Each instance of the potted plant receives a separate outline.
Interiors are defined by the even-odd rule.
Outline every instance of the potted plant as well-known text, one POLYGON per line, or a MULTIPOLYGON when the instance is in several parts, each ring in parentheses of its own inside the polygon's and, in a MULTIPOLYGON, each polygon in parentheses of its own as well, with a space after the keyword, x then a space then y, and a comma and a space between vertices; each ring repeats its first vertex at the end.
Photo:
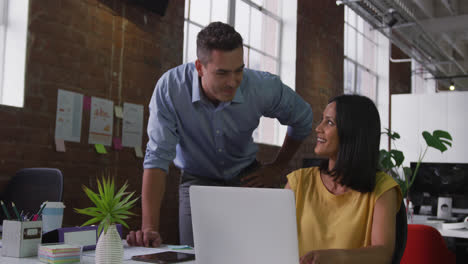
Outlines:
MULTIPOLYGON (((417 175, 419 167, 425 156, 429 147, 435 148, 442 153, 452 146, 452 137, 447 131, 439 130, 434 130, 432 134, 426 131, 421 132, 427 146, 424 151, 419 154, 419 156, 414 172, 408 167, 402 167, 402 164, 405 158, 403 152, 397 149, 394 141, 400 138, 399 134, 386 129, 387 130, 381 134, 386 134, 392 141, 394 148, 389 151, 382 149, 380 150, 379 163, 380 168, 392 176, 398 183, 402 191, 403 197, 407 197, 410 189, 417 175), (401 176, 399 174, 403 172, 401 176)), ((407 203, 409 202, 407 198, 407 203)))
POLYGON ((131 200, 134 192, 130 193, 126 192, 128 186, 126 182, 116 193, 115 190, 114 179, 110 180, 103 177, 101 182, 97 179, 98 190, 97 194, 87 187, 83 185, 83 189, 89 199, 93 202, 95 206, 82 209, 74 209, 79 213, 93 217, 82 225, 83 226, 99 223, 98 230, 99 238, 96 247, 96 252, 95 263, 99 264, 106 263, 122 263, 123 257, 123 245, 119 234, 115 225, 119 223, 128 228, 124 220, 135 214, 129 211, 134 205, 138 198, 131 200))

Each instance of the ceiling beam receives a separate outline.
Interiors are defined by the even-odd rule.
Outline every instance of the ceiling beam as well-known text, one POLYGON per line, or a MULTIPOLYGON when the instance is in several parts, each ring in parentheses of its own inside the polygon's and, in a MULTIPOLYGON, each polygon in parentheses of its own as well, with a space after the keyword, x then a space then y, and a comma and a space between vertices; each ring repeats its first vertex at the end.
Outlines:
MULTIPOLYGON (((464 45, 463 45, 459 42, 458 42, 453 38, 452 38, 447 34, 442 34, 442 38, 455 50, 464 58, 465 58, 465 49, 464 45)), ((450 54, 449 52, 448 54, 450 54)))
POLYGON ((445 8, 449 11, 451 15, 456 15, 457 12, 456 11, 449 1, 450 0, 441 0, 441 1, 445 8))
POLYGON ((430 18, 434 17, 434 11, 433 0, 412 0, 420 9, 428 18, 430 18))
POLYGON ((447 17, 443 17, 424 20, 420 20, 419 23, 429 32, 436 33, 461 32, 468 31, 468 15, 458 15, 460 16, 447 17))

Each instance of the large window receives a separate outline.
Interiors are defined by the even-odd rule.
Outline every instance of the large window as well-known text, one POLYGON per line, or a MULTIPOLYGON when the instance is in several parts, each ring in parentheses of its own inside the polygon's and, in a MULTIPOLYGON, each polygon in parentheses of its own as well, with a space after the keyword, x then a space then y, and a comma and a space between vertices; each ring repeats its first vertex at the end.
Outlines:
POLYGON ((26 51, 27 27, 29 0, 0 0, 0 104, 18 107, 23 107, 24 99, 24 85, 25 73, 26 51))
MULTIPOLYGON (((247 68, 265 71, 281 76, 283 71, 282 67, 286 64, 286 68, 289 63, 283 63, 283 59, 284 55, 282 51, 284 23, 284 12, 282 6, 283 0, 186 0, 185 5, 184 46, 184 62, 196 61, 196 37, 199 31, 211 22, 220 21, 234 26, 237 31, 241 34, 244 40, 244 60, 247 68)), ((280 125, 277 120, 268 118, 262 118, 259 127, 254 133, 253 137, 256 142, 277 145, 281 145, 286 131, 286 127, 280 125)), ((284 82, 294 89, 294 83, 284 82)), ((295 25, 294 27, 294 37, 295 35, 295 25)))
POLYGON ((344 93, 354 93, 367 96, 376 102, 377 96, 378 77, 377 70, 377 37, 378 31, 372 29, 370 25, 349 8, 345 6, 345 26, 344 30, 345 48, 344 53, 345 57, 344 66, 344 93))
MULTIPOLYGON (((387 37, 382 34, 345 5, 344 48, 344 93, 353 94, 360 94, 371 98, 375 103, 379 111, 382 129, 389 127, 389 71, 390 43, 387 37)), ((387 136, 381 135, 381 147, 386 148, 388 144, 387 136)))

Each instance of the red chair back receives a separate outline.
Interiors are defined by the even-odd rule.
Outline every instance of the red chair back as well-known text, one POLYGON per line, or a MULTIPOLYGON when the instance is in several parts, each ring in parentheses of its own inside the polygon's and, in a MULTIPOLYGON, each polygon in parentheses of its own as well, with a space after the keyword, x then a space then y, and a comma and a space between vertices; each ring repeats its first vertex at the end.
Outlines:
POLYGON ((448 264, 456 264, 456 255, 448 249, 442 236, 436 229, 430 226, 413 224, 409 224, 408 227, 407 242, 401 263, 406 264, 437 264, 441 263, 448 264))

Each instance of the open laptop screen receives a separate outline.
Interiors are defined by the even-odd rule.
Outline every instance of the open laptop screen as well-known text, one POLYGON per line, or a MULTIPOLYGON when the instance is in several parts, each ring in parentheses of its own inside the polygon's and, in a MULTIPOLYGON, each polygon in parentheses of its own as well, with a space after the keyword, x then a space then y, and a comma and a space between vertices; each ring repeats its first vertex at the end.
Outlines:
POLYGON ((241 263, 270 264, 299 263, 296 217, 294 195, 291 190, 277 189, 230 187, 190 186, 190 193, 192 220, 196 258, 196 263, 211 264, 237 264, 241 263))

